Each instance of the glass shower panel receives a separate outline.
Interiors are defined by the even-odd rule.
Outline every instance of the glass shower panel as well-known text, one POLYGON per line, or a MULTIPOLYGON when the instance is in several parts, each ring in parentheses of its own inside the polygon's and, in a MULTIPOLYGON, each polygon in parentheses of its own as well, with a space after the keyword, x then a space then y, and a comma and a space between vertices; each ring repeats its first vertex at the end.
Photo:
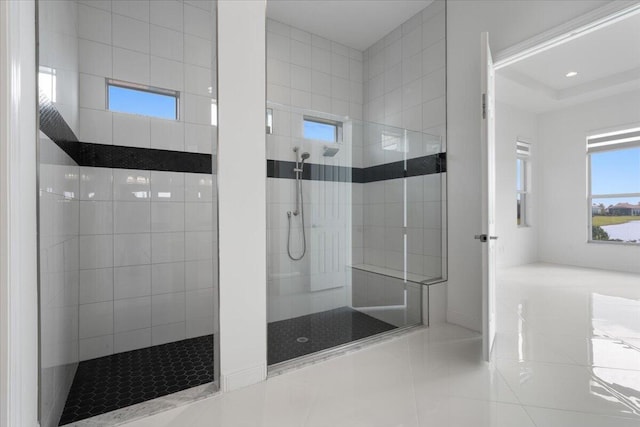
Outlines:
MULTIPOLYGON (((270 103, 268 107, 273 110, 273 133, 267 136, 268 170, 268 363, 272 365, 422 322, 422 283, 441 276, 439 270, 425 270, 424 264, 427 254, 439 259, 442 238, 437 237, 440 216, 426 213, 425 192, 438 182, 428 176, 440 174, 439 138, 419 132, 270 103), (310 118, 340 128, 337 140, 313 139, 303 133, 304 122, 310 118), (425 247, 434 249, 426 253, 425 247)), ((440 199, 429 201, 429 209, 438 211, 440 199)))
POLYGON ((107 424, 115 418, 124 421, 133 415, 165 408, 209 394, 217 389, 218 289, 216 151, 215 105, 216 91, 216 1, 205 0, 188 2, 39 0, 38 4, 40 136, 39 140, 40 348, 40 426, 47 427, 70 424, 107 424), (171 98, 173 114, 158 116, 156 107, 131 91, 123 95, 130 109, 115 108, 107 90, 115 85, 171 98), (125 408, 154 399, 152 405, 125 408), (199 54, 186 53, 197 45, 199 54))

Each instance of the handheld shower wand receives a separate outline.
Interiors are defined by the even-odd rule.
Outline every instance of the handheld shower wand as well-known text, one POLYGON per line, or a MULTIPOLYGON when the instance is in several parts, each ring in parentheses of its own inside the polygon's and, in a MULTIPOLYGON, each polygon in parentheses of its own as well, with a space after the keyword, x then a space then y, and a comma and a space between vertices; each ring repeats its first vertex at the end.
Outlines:
POLYGON ((295 174, 296 178, 296 184, 297 188, 296 193, 296 201, 295 210, 291 213, 296 217, 300 212, 300 200, 302 197, 302 186, 301 181, 304 165, 304 161, 310 157, 310 154, 307 152, 303 152, 300 156, 300 160, 298 160, 298 154, 299 147, 295 147, 293 150, 296 154, 296 165, 294 169, 295 174))
POLYGON ((294 147, 293 150, 296 156, 296 164, 294 169, 296 182, 296 200, 295 211, 287 211, 288 225, 287 248, 288 255, 292 260, 297 261, 302 259, 306 252, 306 235, 304 217, 304 207, 302 187, 302 176, 304 165, 304 161, 310 157, 309 152, 303 152, 298 158, 299 147, 294 147), (294 257, 291 253, 290 245, 291 233, 291 225, 292 215, 296 216, 300 215, 302 224, 303 249, 302 254, 298 257, 294 257))

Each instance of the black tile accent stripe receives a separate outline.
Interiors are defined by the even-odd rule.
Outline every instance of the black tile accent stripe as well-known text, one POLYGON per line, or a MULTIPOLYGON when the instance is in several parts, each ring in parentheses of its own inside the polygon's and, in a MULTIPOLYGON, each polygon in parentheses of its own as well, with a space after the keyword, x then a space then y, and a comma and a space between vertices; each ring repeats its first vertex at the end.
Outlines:
MULTIPOLYGON (((81 166, 199 173, 212 174, 212 155, 186 152, 80 142, 50 100, 41 91, 40 96, 40 129, 73 159, 81 166)), ((407 160, 395 162, 364 168, 357 168, 307 163, 301 179, 341 182, 363 183, 446 172, 446 152, 407 160)), ((268 159, 267 164, 267 177, 292 179, 296 176, 293 171, 295 162, 268 159)))
POLYGON ((336 309, 269 323, 268 328, 268 364, 271 365, 351 342, 395 329, 395 326, 348 307, 341 307, 336 309), (296 341, 300 337, 308 338, 306 342, 296 341))
MULTIPOLYGON (((325 165, 310 163, 305 163, 303 170, 302 178, 306 180, 316 180, 346 182, 358 182, 361 178, 361 169, 342 166, 325 165)), ((275 160, 267 160, 267 176, 273 178, 280 178, 295 179, 294 169, 296 162, 275 160)))
POLYGON ((206 154, 145 148, 98 144, 79 141, 60 113, 46 95, 41 92, 39 105, 40 109, 40 129, 80 166, 163 171, 212 174, 212 154, 206 154))
POLYGON ((80 362, 60 420, 59 425, 64 425, 200 385, 212 382, 214 378, 213 371, 213 334, 108 356, 80 362))
POLYGON ((207 174, 212 174, 212 155, 186 152, 110 145, 87 143, 80 142, 80 155, 78 165, 83 166, 164 171, 198 173, 207 174))
MULTIPOLYGON (((419 176, 446 172, 446 152, 406 160, 406 167, 404 161, 400 161, 363 168, 352 168, 341 166, 325 165, 310 163, 305 163, 302 179, 307 180, 313 180, 360 183, 366 183, 405 177, 419 176)), ((267 160, 267 177, 275 178, 295 179, 294 169, 296 162, 276 160, 267 160)))
POLYGON ((67 154, 77 163, 79 163, 80 155, 78 141, 77 137, 45 93, 41 90, 39 93, 39 110, 40 130, 59 146, 67 154))

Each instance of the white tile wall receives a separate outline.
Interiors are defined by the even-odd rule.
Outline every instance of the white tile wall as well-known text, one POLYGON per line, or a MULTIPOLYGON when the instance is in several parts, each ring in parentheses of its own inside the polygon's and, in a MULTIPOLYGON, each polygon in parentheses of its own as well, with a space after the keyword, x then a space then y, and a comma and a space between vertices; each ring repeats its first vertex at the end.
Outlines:
POLYGON ((187 298, 187 292, 199 291, 201 296, 213 295, 217 278, 215 218, 215 175, 82 167, 79 175, 77 189, 62 179, 60 187, 80 195, 79 209, 80 243, 80 303, 84 314, 80 319, 82 334, 80 357, 85 359, 201 335, 213 333, 213 302, 197 304, 187 298), (98 329, 94 315, 89 314, 94 307, 99 308, 102 319, 111 325, 98 329))
MULTIPOLYGON (((56 159, 57 165, 40 163, 39 168, 39 194, 40 212, 39 219, 40 321, 40 412, 42 425, 52 425, 59 420, 72 382, 81 349, 78 333, 79 313, 78 306, 80 302, 98 302, 109 297, 109 289, 102 286, 100 275, 89 277, 84 288, 80 288, 80 254, 79 231, 81 225, 79 168, 61 149, 42 134, 40 144, 41 159, 56 159)), ((105 20, 100 10, 85 7, 69 0, 61 0, 54 2, 40 2, 39 7, 40 18, 39 27, 40 44, 39 61, 41 66, 56 69, 55 106, 75 134, 79 133, 80 103, 87 99, 81 99, 78 92, 80 85, 85 86, 86 81, 80 81, 78 31, 90 40, 97 41, 111 37, 109 19, 105 20)))
POLYGON ((148 233, 140 233, 136 234, 117 234, 113 235, 113 265, 117 267, 144 264, 149 264, 151 260, 151 235, 148 233))
POLYGON ((151 217, 148 202, 128 201, 114 201, 113 205, 114 229, 113 230, 115 234, 137 233, 149 233, 151 230, 151 217))
POLYGON ((80 4, 78 6, 78 36, 85 39, 107 44, 111 43, 111 13, 94 7, 90 7, 80 4))
MULTIPOLYGON (((267 97, 269 101, 284 104, 284 108, 274 107, 274 134, 267 137, 268 158, 293 161, 292 147, 302 144, 302 149, 311 153, 310 162, 344 166, 359 165, 359 141, 345 140, 335 158, 322 158, 322 145, 302 140, 302 109, 314 110, 318 114, 341 121, 348 117, 361 120, 363 99, 362 82, 362 53, 326 39, 272 20, 267 20, 267 97)), ((349 277, 344 271, 347 260, 344 256, 338 269, 343 277, 334 288, 310 292, 312 281, 317 284, 324 281, 313 279, 313 272, 326 262, 331 248, 320 250, 318 246, 322 233, 333 233, 322 212, 312 212, 311 206, 319 206, 324 193, 335 195, 336 209, 332 224, 346 231, 347 225, 351 220, 350 185, 345 183, 316 183, 304 182, 308 252, 302 261, 292 262, 286 254, 287 211, 292 210, 295 197, 292 180, 280 179, 268 179, 269 309, 269 321, 279 320, 347 305, 349 300, 349 277)), ((297 252, 301 249, 299 220, 294 218, 292 249, 297 252)), ((350 233, 343 232, 342 237, 350 240, 350 233)))
MULTIPOLYGON (((186 304, 185 287, 212 292, 217 268, 213 268, 213 180, 210 175, 82 168, 80 191, 81 205, 81 303, 88 314, 88 304, 103 303, 100 307, 113 318, 110 328, 94 331, 92 322, 83 325, 80 358, 84 359, 213 332, 213 311, 191 313, 185 318, 186 304), (208 231, 189 234, 185 241, 185 214, 189 215, 191 229, 208 231), (152 313, 151 294, 156 295, 152 313), (188 260, 185 265, 185 243, 188 260), (185 196, 190 206, 185 206, 185 196)), ((83 141, 120 145, 208 153, 212 153, 211 94, 214 90, 212 69, 213 30, 210 6, 207 2, 168 2, 129 1, 113 3, 112 13, 104 13, 111 9, 111 3, 90 2, 82 6, 82 14, 97 25, 82 25, 79 51, 81 84, 80 137, 83 141), (106 77, 182 91, 180 120, 176 122, 106 111, 106 77)), ((93 319, 85 315, 87 323, 93 319)))
POLYGON ((155 25, 151 25, 150 30, 150 54, 156 56, 177 61, 183 61, 183 51, 184 37, 182 32, 155 25))
MULTIPOLYGON (((149 20, 149 2, 142 0, 131 0, 127 1, 113 1, 111 8, 114 14, 130 17, 141 21, 148 22, 149 20)), ((93 5, 94 1, 90 1, 89 4, 93 5)), ((96 7, 100 7, 97 4, 96 7)))
MULTIPOLYGON (((43 358, 43 369, 52 369, 57 365, 214 332, 213 292, 218 271, 213 259, 217 248, 214 232, 215 179, 210 175, 43 165, 41 169, 41 208, 52 215, 41 215, 41 245, 43 306, 43 345, 54 347, 56 360, 43 358), (68 344, 62 353, 57 340, 68 344), (66 319, 59 326, 53 319, 66 319), (186 215, 192 221, 185 227, 186 215)), ((86 142, 193 152, 212 153, 214 134, 211 124, 211 99, 216 93, 213 62, 215 39, 213 12, 209 1, 152 1, 146 0, 55 2, 63 22, 56 28, 47 28, 41 33, 42 49, 41 64, 57 68, 59 81, 58 108, 81 140, 86 142), (170 121, 110 112, 106 104, 106 81, 111 78, 181 91, 179 121, 170 121)), ((51 396, 64 395, 61 369, 51 384, 44 382, 51 396)), ((54 2, 43 2, 44 9, 54 2)))
POLYGON ((97 269, 81 270, 79 278, 80 287, 79 288, 79 303, 84 304, 108 301, 113 300, 114 296, 113 289, 113 268, 105 268, 103 269, 97 269))
MULTIPOLYGON (((185 290, 185 280, 186 276, 185 271, 185 262, 177 262, 175 263, 169 263, 155 264, 151 266, 152 282, 152 294, 155 295, 159 294, 180 292, 185 290)), ((211 286, 212 280, 209 280, 206 284, 207 288, 211 286)), ((195 267, 187 264, 187 268, 195 268, 195 267)), ((211 265, 210 261, 206 264, 211 265)), ((209 314, 213 314, 212 310, 209 314)), ((209 261, 205 259, 204 262, 209 261)))
POLYGON ((151 265, 134 265, 136 266, 118 267, 114 268, 113 279, 114 299, 116 300, 133 298, 151 295, 151 265))
POLYGON ((151 296, 130 298, 114 301, 113 307, 114 313, 114 328, 116 335, 121 332, 125 332, 133 330, 142 329, 151 327, 151 296))
MULTIPOLYGON (((382 150, 380 134, 391 130, 382 128, 370 129, 363 154, 363 164, 369 166, 409 158, 445 151, 446 142, 445 63, 445 29, 444 2, 436 1, 365 51, 363 67, 364 83, 364 115, 366 120, 409 129, 416 132, 409 135, 409 143, 406 152, 382 150), (420 132, 427 132, 435 136, 425 138, 420 132)), ((442 273, 443 236, 442 217, 442 180, 440 175, 406 178, 407 201, 406 210, 408 231, 407 236, 407 266, 408 272, 429 277, 440 277, 442 273)), ((364 263, 395 269, 402 269, 404 260, 401 243, 402 229, 398 228, 404 216, 402 178, 382 183, 364 183, 364 203, 362 256, 364 263)), ((361 255, 361 249, 354 244, 353 254, 361 255)))
POLYGON ((92 303, 80 305, 79 312, 79 335, 80 339, 94 337, 111 334, 113 333, 113 303, 109 301, 107 302, 92 303))
POLYGON ((183 7, 182 3, 178 1, 167 0, 165 1, 152 1, 150 4, 150 19, 152 23, 170 28, 179 31, 183 31, 183 7))
POLYGON ((149 53, 149 45, 150 41, 149 32, 149 24, 145 22, 120 15, 114 14, 112 18, 112 43, 115 46, 145 53, 149 53))
POLYGON ((80 201, 80 234, 84 235, 105 234, 112 234, 114 229, 113 224, 113 215, 112 202, 108 201, 80 201))
POLYGON ((214 18, 207 2, 196 2, 188 5, 180 1, 114 1, 112 8, 110 3, 84 2, 79 6, 79 14, 83 20, 80 26, 77 52, 81 82, 79 138, 86 142, 207 153, 212 152, 211 99, 215 94, 215 80, 213 76, 213 50, 215 45, 214 18), (106 81, 109 78, 180 91, 180 118, 176 121, 153 119, 137 115, 111 113, 106 106, 106 81), (185 127, 185 122, 193 125, 185 127))
POLYGON ((115 353, 124 352, 143 348, 151 346, 151 328, 144 328, 146 329, 141 329, 119 333, 115 335, 114 350, 115 353))
POLYGON ((40 164, 40 212, 39 220, 40 260, 40 322, 41 353, 42 421, 47 422, 59 419, 76 369, 81 345, 78 334, 79 316, 78 304, 104 301, 112 298, 108 287, 103 286, 103 281, 100 274, 80 277, 79 265, 80 253, 79 237, 80 215, 79 167, 50 140, 43 136, 40 148, 44 158, 57 158, 67 163, 58 165, 40 164))

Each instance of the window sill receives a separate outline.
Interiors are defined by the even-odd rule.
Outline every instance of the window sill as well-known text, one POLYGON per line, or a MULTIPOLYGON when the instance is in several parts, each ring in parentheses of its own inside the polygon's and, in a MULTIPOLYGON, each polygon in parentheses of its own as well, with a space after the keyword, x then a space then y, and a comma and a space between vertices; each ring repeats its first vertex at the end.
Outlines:
POLYGON ((590 240, 588 240, 587 243, 588 244, 605 245, 609 244, 610 245, 633 246, 639 246, 640 248, 640 242, 632 242, 612 241, 590 240))

